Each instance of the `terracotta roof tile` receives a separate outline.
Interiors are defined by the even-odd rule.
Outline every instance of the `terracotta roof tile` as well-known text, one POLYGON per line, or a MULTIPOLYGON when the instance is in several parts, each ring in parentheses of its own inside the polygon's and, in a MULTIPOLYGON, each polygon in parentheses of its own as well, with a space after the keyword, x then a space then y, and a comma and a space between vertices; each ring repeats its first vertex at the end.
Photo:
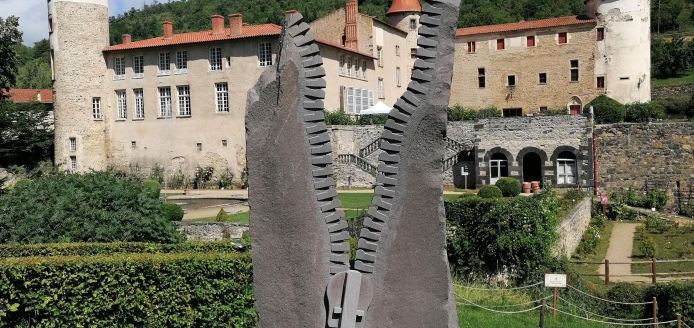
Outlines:
POLYGON ((146 48, 175 45, 228 40, 255 37, 276 35, 280 35, 282 27, 274 24, 261 24, 263 25, 243 26, 243 34, 239 36, 230 36, 230 29, 226 28, 224 34, 213 35, 211 30, 205 31, 176 34, 170 39, 165 39, 161 37, 132 42, 128 44, 120 44, 109 47, 104 51, 113 51, 146 48))
POLYGON ((418 0, 394 0, 387 14, 402 12, 421 12, 421 7, 418 0))
POLYGON ((39 89, 41 90, 33 89, 10 89, 10 91, 2 90, 3 95, 9 95, 9 100, 15 102, 19 102, 38 101, 38 94, 40 91, 41 99, 41 103, 53 103, 53 93, 51 89, 39 89))
POLYGON ((373 55, 365 53, 360 52, 357 50, 353 50, 355 49, 348 48, 337 43, 331 42, 323 39, 317 38, 315 38, 316 42, 329 46, 337 48, 341 50, 367 57, 367 58, 376 59, 373 55))
POLYGON ((574 16, 570 16, 564 17, 532 21, 526 21, 514 23, 495 25, 484 26, 465 28, 457 29, 456 37, 484 34, 500 33, 525 30, 555 27, 576 25, 592 23, 596 23, 596 19, 587 19, 574 16))

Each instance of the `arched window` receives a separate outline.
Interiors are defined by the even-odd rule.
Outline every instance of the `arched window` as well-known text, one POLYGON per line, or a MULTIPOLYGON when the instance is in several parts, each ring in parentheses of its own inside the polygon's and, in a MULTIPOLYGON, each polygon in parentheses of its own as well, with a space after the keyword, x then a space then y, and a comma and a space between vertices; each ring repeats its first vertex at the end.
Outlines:
POLYGON ((490 184, 493 185, 501 178, 508 177, 508 159, 504 154, 500 153, 496 153, 491 157, 489 165, 490 169, 490 184))
POLYGON ((577 184, 577 160, 575 155, 571 152, 567 151, 560 153, 557 159, 557 181, 558 185, 573 184, 577 184))

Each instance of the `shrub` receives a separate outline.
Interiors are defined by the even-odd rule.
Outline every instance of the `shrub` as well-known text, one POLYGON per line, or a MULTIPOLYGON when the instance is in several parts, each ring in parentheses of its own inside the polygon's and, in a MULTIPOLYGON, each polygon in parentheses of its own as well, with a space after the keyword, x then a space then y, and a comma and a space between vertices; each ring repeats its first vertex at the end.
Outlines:
POLYGON ((686 115, 689 110, 689 103, 692 97, 688 96, 670 96, 672 97, 661 98, 652 100, 662 106, 666 115, 673 116, 682 116, 686 115))
POLYGON ((171 254, 123 254, 76 257, 20 258, 5 259, 0 265, 0 310, 1 316, 0 327, 220 327, 255 327, 257 320, 253 307, 252 267, 250 253, 221 252, 187 253, 171 254))
POLYGON ((639 248, 642 253, 643 253, 646 258, 652 259, 656 258, 657 254, 657 246, 653 238, 651 237, 647 237, 640 243, 639 248))
POLYGON ((633 103, 626 105, 626 114, 625 121, 630 122, 648 122, 652 119, 654 120, 659 119, 663 119, 665 116, 664 108, 659 104, 655 102, 648 102, 646 103, 633 103))
POLYGON ((140 185, 124 181, 106 173, 91 173, 83 175, 73 174, 60 174, 38 178, 29 185, 0 197, 0 243, 24 243, 75 242, 99 242, 130 241, 172 243, 181 241, 182 237, 163 213, 161 200, 152 198, 140 185))
POLYGON ((625 106, 615 100, 604 95, 600 95, 585 106, 584 113, 590 113, 590 107, 594 107, 594 116, 596 124, 606 124, 619 123, 624 121, 626 114, 625 106))
POLYGON ((150 195, 154 198, 158 198, 160 197, 161 189, 161 185, 158 181, 149 179, 142 182, 142 187, 145 192, 150 195))
POLYGON ((600 233, 602 226, 598 227, 594 225, 590 225, 584 234, 582 239, 579 244, 575 252, 577 257, 581 258, 585 258, 587 256, 595 254, 595 252, 598 243, 601 237, 600 233))
POLYGON ((669 198, 668 194, 666 192, 662 191, 657 188, 656 188, 652 190, 651 190, 648 195, 650 201, 650 205, 652 208, 656 208, 656 210, 662 210, 666 208, 669 198))
POLYGON ((666 222, 657 217, 653 215, 649 215, 646 219, 646 228, 653 231, 662 232, 666 230, 667 228, 666 222))
POLYGON ((569 115, 569 114, 566 108, 559 108, 555 109, 547 109, 540 113, 540 115, 545 116, 554 116, 565 115, 569 115))
POLYGON ((173 222, 177 222, 182 220, 184 216, 184 212, 181 206, 171 203, 166 203, 162 204, 162 210, 164 214, 164 216, 173 222))
POLYGON ((495 185, 497 187, 501 190, 503 197, 514 197, 519 196, 522 190, 520 182, 513 178, 508 177, 499 179, 495 185))
POLYGON ((625 194, 623 198, 624 203, 630 206, 644 208, 649 209, 654 208, 659 211, 665 209, 667 205, 669 198, 667 193, 656 188, 649 191, 647 195, 638 195, 634 189, 630 187, 625 194))
POLYGON ((230 216, 224 209, 220 209, 220 210, 217 215, 215 221, 218 222, 232 222, 231 214, 230 216))
POLYGON ((328 125, 356 125, 357 123, 355 119, 354 119, 344 112, 339 110, 332 111, 328 110, 324 110, 325 122, 328 125))
POLYGON ((138 243, 132 242, 98 243, 72 243, 50 244, 31 244, 27 245, 17 244, 10 244, 0 245, 0 258, 21 257, 75 256, 109 255, 123 253, 145 253, 149 254, 195 252, 231 252, 236 251, 236 245, 228 241, 219 241, 217 242, 187 242, 172 244, 138 243))
POLYGON ((489 108, 484 108, 479 110, 477 114, 477 118, 499 118, 503 116, 503 115, 502 111, 495 107, 487 107, 489 108))
POLYGON ((455 106, 448 109, 448 121, 469 121, 477 119, 477 111, 473 109, 467 109, 460 105, 461 104, 456 104, 455 106))
POLYGON ((480 197, 484 199, 502 198, 503 197, 503 193, 502 192, 498 187, 490 185, 485 185, 479 190, 478 195, 480 197))

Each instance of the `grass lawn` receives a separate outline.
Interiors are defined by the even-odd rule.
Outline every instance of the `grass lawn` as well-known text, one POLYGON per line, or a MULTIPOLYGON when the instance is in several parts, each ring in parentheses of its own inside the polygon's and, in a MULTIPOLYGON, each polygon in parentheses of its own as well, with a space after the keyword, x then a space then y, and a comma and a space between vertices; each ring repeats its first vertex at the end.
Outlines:
MULTIPOLYGON (((657 260, 664 260, 694 259, 694 235, 691 227, 687 227, 675 228, 669 225, 669 228, 662 232, 653 229, 647 230, 647 236, 652 237, 656 244, 657 250, 657 260)), ((694 262, 684 262, 680 263, 658 263, 657 268, 658 272, 666 273, 677 272, 694 272, 694 262)), ((643 242, 637 232, 634 240, 633 259, 636 261, 648 261, 641 250, 641 246, 643 242)), ((652 273, 652 268, 650 264, 637 264, 632 266, 632 273, 652 273)))
MULTIPOLYGON (((229 222, 238 223, 247 223, 249 222, 249 218, 250 212, 243 212, 235 214, 229 216, 231 216, 231 221, 229 222)), ((208 218, 189 220, 184 221, 186 222, 214 222, 216 221, 216 217, 206 217, 208 218)))
MULTIPOLYGON (((605 260, 606 254, 609 247, 611 235, 615 225, 615 221, 607 221, 606 223, 607 227, 602 231, 600 239, 595 250, 595 254, 586 257, 582 259, 573 258, 573 260, 596 262, 601 262, 605 260)), ((586 276, 592 274, 597 274, 600 265, 596 264, 571 264, 572 270, 580 274, 584 280, 597 286, 604 285, 604 278, 596 276, 586 276)))
MULTIPOLYGON (((524 314, 496 314, 485 310, 457 304, 458 311, 459 327, 464 328, 537 328, 539 323, 539 310, 524 314)), ((581 320, 558 313, 556 320, 552 320, 551 309, 545 316, 545 328, 596 328, 615 327, 615 326, 593 323, 585 320, 581 320)))
MULTIPOLYGON (((367 209, 371 204, 374 193, 342 193, 338 192, 338 197, 342 204, 342 208, 347 209, 367 209)), ((446 201, 458 199, 460 196, 457 194, 444 194, 444 200, 446 201)))
POLYGON ((694 72, 688 72, 687 74, 680 76, 671 78, 663 79, 654 78, 650 81, 653 88, 668 86, 674 86, 690 84, 694 83, 694 72))

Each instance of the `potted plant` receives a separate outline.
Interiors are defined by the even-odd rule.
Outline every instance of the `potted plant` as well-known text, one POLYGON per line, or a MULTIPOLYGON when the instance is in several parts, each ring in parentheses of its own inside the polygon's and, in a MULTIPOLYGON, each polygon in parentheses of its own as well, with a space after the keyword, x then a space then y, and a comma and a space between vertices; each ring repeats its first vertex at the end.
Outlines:
POLYGON ((183 181, 184 187, 184 195, 189 195, 191 191, 190 187, 191 181, 190 177, 186 176, 185 176, 183 181))

